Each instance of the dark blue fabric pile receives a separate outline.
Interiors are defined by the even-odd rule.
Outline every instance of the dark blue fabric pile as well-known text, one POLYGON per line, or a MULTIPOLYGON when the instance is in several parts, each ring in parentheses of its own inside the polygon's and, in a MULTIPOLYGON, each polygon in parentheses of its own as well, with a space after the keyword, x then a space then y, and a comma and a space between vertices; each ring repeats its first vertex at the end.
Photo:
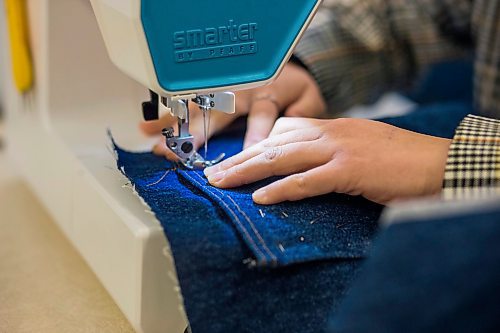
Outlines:
POLYGON ((500 325, 500 204, 495 207, 481 208, 458 216, 435 217, 430 219, 414 218, 405 219, 405 223, 392 225, 386 230, 382 231, 361 274, 330 325, 329 332, 383 332, 390 333, 409 332, 498 332, 500 325))
MULTIPOLYGON (((131 153, 116 147, 119 167, 130 180, 139 194, 149 205, 163 226, 174 256, 187 314, 194 333, 230 332, 320 332, 325 328, 328 316, 339 304, 356 275, 377 230, 377 223, 382 207, 361 198, 332 194, 302 201, 271 206, 256 206, 251 199, 251 192, 267 181, 233 190, 220 190, 209 186, 200 171, 172 170, 165 176, 166 171, 175 167, 163 158, 147 153, 131 153)), ((409 124, 408 129, 422 131, 438 123, 424 117, 435 117, 435 112, 440 112, 440 116, 451 120, 442 122, 435 132, 450 133, 470 109, 462 108, 458 116, 456 107, 425 112, 419 109, 421 117, 409 124)), ((233 154, 241 150, 243 130, 210 140, 209 153, 214 156, 222 152, 233 154)), ((405 117, 390 120, 395 124, 405 124, 405 117)))
POLYGON ((428 135, 452 139, 456 128, 463 118, 470 114, 476 114, 471 104, 461 102, 451 101, 444 103, 432 104, 422 107, 407 115, 399 117, 379 119, 381 121, 405 129, 428 135))
MULTIPOLYGON (((251 199, 251 192, 255 185, 235 190, 223 191, 210 187, 200 172, 180 170, 173 170, 157 183, 173 165, 163 158, 147 153, 130 153, 117 148, 119 166, 152 209, 163 226, 174 256, 186 309, 193 332, 317 332, 324 328, 329 313, 342 298, 371 242, 382 207, 363 199, 333 194, 296 203, 286 203, 270 207, 254 205, 251 199)), ((235 153, 241 149, 241 133, 236 136, 231 135, 217 138, 210 143, 210 153, 216 155, 221 151, 235 153)))

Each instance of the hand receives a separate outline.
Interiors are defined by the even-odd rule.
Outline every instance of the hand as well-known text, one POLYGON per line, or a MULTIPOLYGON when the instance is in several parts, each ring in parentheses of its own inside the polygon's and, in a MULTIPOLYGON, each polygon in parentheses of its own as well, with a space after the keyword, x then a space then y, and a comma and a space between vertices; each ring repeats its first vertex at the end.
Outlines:
MULTIPOLYGON (((236 93, 236 114, 228 115, 217 112, 212 112, 210 129, 208 134, 209 138, 221 131, 239 117, 248 114, 248 122, 247 131, 244 142, 244 147, 247 148, 266 138, 269 134, 281 112, 286 116, 295 117, 310 117, 321 118, 326 112, 326 105, 319 88, 312 76, 303 68, 292 63, 288 63, 276 81, 267 86, 236 93)), ((202 114, 192 103, 190 131, 195 139, 194 145, 196 149, 202 146, 204 141, 203 118, 202 114)), ((144 122, 140 124, 141 131, 149 135, 158 135, 164 127, 172 127, 177 121, 173 116, 167 115, 156 121, 144 122)), ((172 154, 162 140, 154 149, 154 153, 172 158, 172 154)))
POLYGON ((237 108, 241 114, 248 114, 247 132, 244 141, 244 148, 247 148, 267 138, 281 113, 288 117, 300 117, 321 118, 325 116, 327 107, 318 85, 314 79, 307 70, 293 63, 288 63, 274 83, 260 88, 244 91, 237 93, 237 99, 238 103, 237 108))
POLYGON ((320 120, 301 118, 281 118, 276 123, 269 138, 231 158, 205 170, 205 174, 212 185, 222 188, 231 188, 250 183, 273 176, 289 176, 260 189, 253 194, 254 201, 259 204, 273 204, 285 201, 292 201, 333 192, 354 195, 361 195, 372 201, 385 204, 397 199, 436 194, 440 192, 446 163, 450 140, 415 133, 376 121, 357 119, 320 120))

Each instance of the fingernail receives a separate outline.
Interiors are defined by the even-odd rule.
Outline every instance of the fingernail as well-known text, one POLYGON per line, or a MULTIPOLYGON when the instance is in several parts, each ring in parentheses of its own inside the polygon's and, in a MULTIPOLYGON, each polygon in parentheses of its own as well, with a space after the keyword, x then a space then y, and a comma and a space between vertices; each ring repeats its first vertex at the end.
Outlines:
POLYGON ((223 179, 225 175, 225 172, 223 171, 221 172, 220 172, 207 176, 209 183, 213 184, 216 183, 217 183, 223 179))
POLYGON ((267 201, 267 194, 265 190, 264 189, 260 189, 256 191, 252 195, 254 202, 261 204, 265 204, 267 201))
POLYGON ((204 173, 206 177, 208 177, 214 174, 218 171, 218 166, 210 166, 212 167, 208 167, 204 169, 204 173))

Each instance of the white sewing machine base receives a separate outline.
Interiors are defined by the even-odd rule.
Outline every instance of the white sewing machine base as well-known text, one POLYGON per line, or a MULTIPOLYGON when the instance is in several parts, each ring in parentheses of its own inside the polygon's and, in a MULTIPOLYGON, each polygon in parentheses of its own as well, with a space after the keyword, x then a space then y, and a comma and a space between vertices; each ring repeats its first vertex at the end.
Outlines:
MULTIPOLYGON (((81 0, 28 0, 33 53, 36 72, 36 88, 30 96, 19 96, 13 88, 6 47, 0 47, 1 71, 6 97, 8 152, 22 174, 64 232, 81 254, 136 330, 140 332, 160 332, 183 333, 188 326, 173 261, 162 227, 130 189, 122 186, 127 182, 116 168, 114 157, 110 150, 106 130, 110 126, 118 142, 128 149, 151 147, 147 140, 140 135, 137 126, 140 119, 140 102, 148 97, 146 90, 122 74, 109 62, 90 4, 81 0)), ((8 45, 5 27, 2 23, 0 45, 8 45)), ((3 6, 0 6, 1 23, 5 22, 3 6)))

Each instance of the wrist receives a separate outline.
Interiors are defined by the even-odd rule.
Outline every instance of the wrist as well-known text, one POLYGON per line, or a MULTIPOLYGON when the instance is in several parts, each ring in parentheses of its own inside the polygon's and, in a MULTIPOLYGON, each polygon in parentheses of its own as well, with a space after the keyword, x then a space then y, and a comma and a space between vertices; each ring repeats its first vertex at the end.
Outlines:
POLYGON ((432 140, 432 144, 427 148, 432 155, 428 161, 432 161, 430 167, 427 171, 428 174, 426 178, 427 182, 426 186, 428 194, 433 195, 441 193, 442 189, 442 185, 445 174, 445 172, 449 150, 452 140, 448 139, 433 137, 432 140))

